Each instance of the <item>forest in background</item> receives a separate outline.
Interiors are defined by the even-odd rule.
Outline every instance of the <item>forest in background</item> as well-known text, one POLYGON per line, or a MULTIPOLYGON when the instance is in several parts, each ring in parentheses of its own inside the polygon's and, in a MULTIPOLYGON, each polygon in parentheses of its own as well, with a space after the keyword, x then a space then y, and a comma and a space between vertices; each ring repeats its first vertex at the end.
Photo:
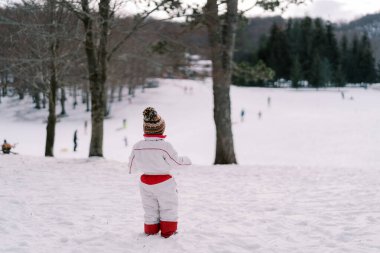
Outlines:
MULTIPOLYGON (((289 19, 285 23, 280 20, 275 21, 271 26, 269 34, 263 34, 260 38, 257 49, 253 48, 249 51, 243 49, 235 54, 236 69, 234 79, 234 84, 250 86, 265 86, 272 85, 275 80, 290 80, 292 87, 310 86, 315 88, 332 86, 341 87, 349 83, 376 83, 379 79, 376 63, 371 45, 370 36, 367 32, 356 33, 351 36, 344 33, 337 40, 336 29, 332 23, 307 17, 302 19, 289 19)), ((242 38, 245 33, 239 33, 242 38)))
MULTIPOLYGON (((319 19, 304 18, 286 20, 279 16, 263 18, 251 18, 241 22, 237 34, 234 58, 235 63, 233 84, 261 86, 270 85, 277 79, 284 79, 292 82, 293 88, 305 84, 299 81, 307 80, 313 87, 332 86, 342 86, 348 83, 371 83, 379 81, 379 65, 375 64, 379 60, 380 26, 380 14, 372 14, 346 24, 335 24, 319 19)), ((183 67, 190 64, 184 53, 200 55, 204 59, 209 59, 208 41, 205 27, 182 23, 149 19, 144 27, 135 32, 133 37, 119 49, 118 55, 110 62, 107 84, 109 91, 109 101, 121 100, 122 89, 126 88, 133 97, 136 87, 143 85, 148 77, 171 77, 188 78, 187 73, 183 73, 183 67)), ((0 9, 1 52, 0 57, 0 79, 1 83, 0 96, 18 95, 21 99, 27 93, 33 96, 37 109, 45 107, 48 76, 47 66, 49 57, 43 49, 48 40, 48 25, 44 26, 47 16, 39 9, 26 5, 17 5, 0 9)), ((71 14, 66 14, 64 23, 59 35, 61 56, 59 62, 62 72, 58 73, 59 79, 60 95, 62 106, 61 115, 65 114, 64 103, 66 94, 63 88, 70 87, 75 91, 79 89, 84 103, 89 101, 89 89, 87 81, 86 62, 82 42, 83 28, 71 14)), ((116 42, 126 30, 133 30, 134 20, 129 17, 115 19, 113 32, 110 38, 111 44, 116 42)))

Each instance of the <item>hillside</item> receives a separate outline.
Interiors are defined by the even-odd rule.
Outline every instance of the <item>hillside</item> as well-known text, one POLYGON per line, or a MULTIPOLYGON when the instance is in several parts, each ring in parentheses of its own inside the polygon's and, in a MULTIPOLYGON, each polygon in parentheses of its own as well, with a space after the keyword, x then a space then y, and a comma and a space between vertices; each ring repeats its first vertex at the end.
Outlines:
POLYGON ((157 235, 148 237, 143 234, 143 213, 139 195, 138 175, 129 175, 123 163, 106 161, 101 159, 74 159, 35 158, 24 156, 0 156, 0 252, 27 253, 57 252, 68 253, 110 252, 115 253, 187 253, 202 252, 206 253, 227 252, 256 253, 279 252, 306 253, 335 252, 358 253, 377 253, 380 249, 378 237, 380 232, 379 187, 380 169, 352 168, 288 166, 194 166, 174 172, 180 197, 179 217, 179 233, 166 240, 157 235))
POLYGON ((68 106, 68 117, 61 118, 57 126, 55 153, 57 158, 43 158, 46 111, 33 109, 31 99, 3 98, 0 107, 0 138, 19 145, 15 148, 19 155, 0 155, 0 252, 28 253, 59 252, 165 253, 224 252, 260 253, 275 252, 309 253, 332 252, 359 253, 377 253, 380 249, 378 237, 380 233, 380 155, 380 116, 378 112, 380 104, 378 85, 365 90, 356 88, 304 90, 231 87, 233 129, 236 151, 239 165, 212 166, 215 141, 215 130, 212 117, 212 90, 210 81, 160 79, 160 87, 138 92, 134 100, 111 104, 112 117, 105 121, 104 158, 87 159, 90 129, 85 130, 82 123, 90 118, 83 104, 74 109, 68 106), (142 110, 149 105, 155 107, 167 123, 167 138, 181 155, 188 155, 195 165, 173 171, 180 197, 179 217, 179 233, 168 239, 143 234, 143 214, 139 193, 139 174, 128 174, 126 163, 133 143, 142 138, 142 110), (72 151, 72 134, 78 128, 79 146, 77 153, 72 151), (242 107, 247 112, 243 121, 239 118, 242 107), (123 118, 127 119, 127 128, 122 127, 123 118), (123 140, 128 136, 128 146, 123 140))

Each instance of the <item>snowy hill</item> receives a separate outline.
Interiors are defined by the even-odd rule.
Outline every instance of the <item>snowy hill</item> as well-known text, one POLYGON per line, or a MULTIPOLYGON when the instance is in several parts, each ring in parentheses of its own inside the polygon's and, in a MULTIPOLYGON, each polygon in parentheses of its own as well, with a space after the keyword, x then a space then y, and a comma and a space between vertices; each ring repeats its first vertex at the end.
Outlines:
MULTIPOLYGON (((345 99, 341 99, 341 93, 338 89, 316 90, 306 90, 247 88, 231 86, 233 131, 237 156, 239 164, 277 165, 286 166, 302 165, 311 166, 360 167, 367 166, 380 167, 380 131, 380 115, 378 111, 380 103, 378 90, 367 89, 344 88, 345 99), (243 123, 240 119, 241 108, 247 112, 243 123), (271 106, 267 105, 267 97, 271 97, 271 106), (258 112, 262 112, 262 119, 258 118, 258 112)), ((146 106, 154 106, 164 118, 167 124, 166 132, 167 138, 180 153, 190 156, 195 164, 212 164, 214 158, 215 132, 213 117, 212 90, 210 80, 203 82, 187 80, 160 80, 160 87, 155 89, 145 89, 144 93, 138 92, 130 105, 127 100, 111 105, 112 118, 105 121, 104 155, 108 160, 127 161, 133 144, 142 138, 142 112, 146 106), (122 120, 127 118, 127 129, 122 128, 122 120), (129 145, 125 147, 124 138, 127 137, 129 145)), ((12 143, 18 143, 16 151, 23 155, 43 156, 45 143, 46 125, 43 121, 47 118, 47 110, 36 111, 33 107, 31 98, 19 104, 17 98, 9 98, 0 105, 0 140, 5 139, 12 143)), ((67 106, 69 117, 62 118, 57 126, 56 135, 55 156, 59 158, 87 158, 89 149, 90 129, 85 134, 84 119, 90 120, 90 114, 85 112, 85 106, 81 105, 74 111, 70 106, 70 96, 67 106), (78 128, 79 145, 78 152, 73 153, 73 133, 78 128)))
POLYGON ((0 166, 0 252, 34 253, 45 252, 107 252, 118 253, 155 252, 159 253, 170 252, 202 252, 261 253, 274 252, 311 253, 330 252, 361 253, 376 253, 380 251, 378 236, 380 232, 380 169, 356 168, 261 166, 194 166, 174 173, 178 186, 180 201, 179 216, 179 233, 169 239, 153 236, 143 236, 143 215, 138 188, 138 175, 129 175, 123 163, 106 161, 102 159, 59 160, 22 156, 2 156, 0 166))
POLYGON ((87 159, 90 129, 84 130, 84 120, 90 117, 83 107, 68 108, 69 117, 62 118, 57 127, 56 158, 43 158, 46 111, 35 111, 30 100, 19 103, 16 98, 3 98, 0 107, 0 138, 7 138, 11 143, 19 142, 16 150, 20 155, 0 155, 0 252, 32 253, 49 252, 110 252, 114 253, 143 252, 232 252, 283 252, 316 253, 325 252, 376 253, 380 251, 378 236, 380 232, 380 136, 379 91, 376 86, 367 90, 354 88, 318 90, 298 90, 231 87, 234 141, 239 165, 229 166, 211 166, 214 155, 215 132, 212 116, 212 91, 210 81, 202 82, 186 80, 160 80, 160 87, 139 92, 130 105, 128 101, 112 104, 112 117, 105 122, 105 159, 87 159), (166 121, 168 138, 180 154, 188 155, 196 165, 174 172, 180 196, 179 218, 179 233, 167 240, 157 236, 144 237, 143 232, 143 214, 138 188, 139 174, 129 175, 125 165, 133 143, 142 138, 142 110, 149 105, 154 106, 166 121), (72 137, 76 128, 79 133, 79 152, 72 152, 72 137), (246 113, 244 121, 240 121, 240 112, 243 107, 246 113), (128 128, 122 128, 123 118, 127 118, 128 128), (129 146, 125 146, 124 137, 128 138, 129 146), (263 115, 259 120, 258 111, 263 115), (346 96, 342 100, 342 90, 346 96), (272 100, 268 106, 268 96, 272 100))

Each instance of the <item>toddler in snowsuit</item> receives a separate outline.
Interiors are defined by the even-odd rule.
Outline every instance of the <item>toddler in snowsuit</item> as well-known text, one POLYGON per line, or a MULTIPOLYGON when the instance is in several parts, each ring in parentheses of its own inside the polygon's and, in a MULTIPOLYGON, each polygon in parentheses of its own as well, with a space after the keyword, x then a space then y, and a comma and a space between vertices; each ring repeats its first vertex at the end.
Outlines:
POLYGON ((171 144, 165 141, 165 121, 157 113, 154 108, 148 107, 143 111, 144 121, 143 125, 144 131, 144 140, 140 141, 133 146, 132 152, 129 158, 129 173, 136 169, 144 173, 141 177, 140 190, 144 212, 144 230, 147 235, 157 234, 161 229, 161 236, 167 238, 174 234, 177 230, 178 208, 178 198, 177 194, 176 183, 170 172, 173 167, 185 165, 191 165, 190 159, 186 157, 179 157, 171 144))

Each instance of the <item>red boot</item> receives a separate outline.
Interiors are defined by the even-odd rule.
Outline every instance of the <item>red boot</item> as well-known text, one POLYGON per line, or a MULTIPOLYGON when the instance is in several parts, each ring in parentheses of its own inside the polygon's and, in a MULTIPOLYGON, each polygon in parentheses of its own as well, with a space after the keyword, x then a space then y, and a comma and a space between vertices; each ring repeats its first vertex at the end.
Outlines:
POLYGON ((158 233, 160 229, 160 224, 144 224, 144 230, 145 234, 149 235, 153 235, 158 233))
POLYGON ((167 238, 174 234, 177 230, 177 222, 165 221, 160 221, 161 235, 162 237, 167 238))

